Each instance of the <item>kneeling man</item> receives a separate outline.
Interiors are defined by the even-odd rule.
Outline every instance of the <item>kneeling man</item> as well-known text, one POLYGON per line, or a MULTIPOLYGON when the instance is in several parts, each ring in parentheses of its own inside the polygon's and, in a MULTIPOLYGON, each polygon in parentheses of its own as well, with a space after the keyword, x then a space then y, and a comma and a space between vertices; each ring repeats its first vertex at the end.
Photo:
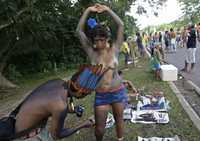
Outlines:
POLYGON ((91 127, 93 123, 88 120, 81 124, 77 127, 72 129, 66 128, 64 128, 64 122, 68 112, 69 113, 72 112, 71 109, 70 105, 68 101, 73 97, 80 98, 84 97, 86 95, 76 95, 76 93, 72 93, 68 91, 67 84, 64 80, 58 79, 55 80, 51 80, 43 84, 37 88, 28 95, 20 108, 20 109, 16 117, 15 130, 16 134, 26 130, 30 128, 29 132, 18 138, 14 140, 17 141, 21 140, 42 141, 50 141, 67 137, 79 130, 79 129, 84 128, 91 127), (50 131, 47 130, 46 124, 48 120, 51 116, 50 127, 50 131))

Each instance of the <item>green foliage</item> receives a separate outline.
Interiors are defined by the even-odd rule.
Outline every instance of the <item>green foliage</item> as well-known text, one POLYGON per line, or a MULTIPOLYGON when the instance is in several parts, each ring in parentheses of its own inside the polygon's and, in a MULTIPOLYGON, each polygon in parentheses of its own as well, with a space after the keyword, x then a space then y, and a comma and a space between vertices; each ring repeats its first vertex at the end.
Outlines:
MULTIPOLYGON (((41 1, 37 0, 2 0, 0 3, 1 10, 0 8, 0 37, 2 40, 0 41, 1 45, 0 54, 0 71, 7 72, 9 64, 15 64, 16 70, 23 74, 33 73, 47 71, 51 71, 53 68, 53 64, 56 62, 58 68, 68 68, 77 66, 77 65, 87 61, 85 54, 80 48, 79 41, 75 35, 75 30, 80 17, 83 12, 85 8, 97 2, 96 0, 84 1, 78 1, 73 4, 69 1, 65 0, 56 0, 58 1, 45 0, 41 1)), ((123 18, 126 11, 130 10, 130 4, 135 0, 119 1, 105 1, 101 0, 100 3, 104 3, 110 6, 125 22, 126 32, 130 32, 132 31, 127 29, 133 29, 135 26, 133 17, 127 17, 123 18)), ((111 28, 113 24, 110 18, 103 18, 103 21, 107 21, 111 28)), ((114 27, 113 33, 115 33, 115 29, 114 27)))
POLYGON ((191 22, 195 23, 199 20, 200 16, 200 5, 199 0, 178 0, 182 6, 182 10, 183 10, 187 19, 191 22))
MULTIPOLYGON (((136 29, 135 20, 133 17, 126 15, 126 12, 129 12, 132 4, 135 3, 135 0, 114 0, 110 1, 104 0, 100 0, 78 1, 73 3, 67 0, 58 0, 54 1, 50 0, 45 0, 41 1, 37 0, 2 0, 0 3, 0 34, 1 42, 0 55, 0 72, 6 72, 8 68, 9 64, 16 64, 16 69, 23 74, 31 72, 52 71, 52 64, 56 63, 59 66, 63 66, 60 68, 69 68, 81 63, 88 61, 84 53, 80 48, 79 41, 75 35, 75 30, 80 17, 83 12, 88 6, 92 5, 97 2, 102 3, 107 5, 117 13, 124 22, 125 28, 125 34, 130 35, 134 33, 136 29)), ((95 16, 100 20, 106 22, 112 29, 113 36, 116 31, 115 23, 107 16, 101 15, 101 17, 95 16)))
POLYGON ((15 81, 21 78, 22 78, 22 74, 17 70, 15 65, 11 64, 9 65, 7 71, 8 69, 6 76, 7 74, 7 78, 12 81, 15 81))
POLYGON ((134 18, 128 15, 127 15, 123 18, 125 22, 124 23, 125 31, 124 31, 126 35, 133 35, 135 33, 137 33, 135 32, 139 29, 136 27, 136 22, 135 24, 136 20, 134 18))
MULTIPOLYGON (((8 26, 4 26, 1 30, 0 36, 6 41, 6 39, 13 40, 13 43, 8 46, 4 41, 2 45, 5 50, 5 53, 0 55, 0 58, 4 58, 8 55, 7 63, 16 63, 16 67, 22 72, 39 72, 45 69, 52 69, 51 64, 54 62, 61 63, 65 58, 69 59, 67 54, 73 54, 73 58, 79 58, 81 53, 77 53, 77 49, 73 52, 74 49, 71 47, 76 43, 78 47, 77 42, 73 43, 73 41, 78 41, 74 35, 74 31, 76 27, 78 20, 74 14, 76 13, 67 14, 71 11, 71 3, 68 1, 52 1, 48 0, 40 1, 34 0, 36 1, 17 1, 11 0, 9 1, 1 1, 0 3, 2 7, 1 11, 3 16, 4 23, 8 23, 8 26), (13 17, 11 19, 8 17, 13 17), (72 50, 72 53, 69 50, 72 50), (8 5, 8 7, 5 6, 8 5), (26 9, 26 11, 23 10, 26 9)), ((75 63, 74 61, 69 63, 75 63)), ((80 56, 83 57, 83 55, 80 56)), ((75 59, 73 60, 79 60, 75 59)), ((0 63, 1 66, 1 60, 0 63)))
MULTIPOLYGON (((75 30, 80 17, 85 9, 89 6, 97 2, 105 4, 115 11, 124 22, 126 35, 130 35, 134 33, 136 29, 135 19, 132 17, 125 14, 130 11, 131 5, 135 3, 135 0, 93 0, 85 1, 81 0, 74 2, 66 0, 59 0, 55 1, 49 0, 45 0, 41 1, 37 0, 1 0, 0 3, 0 42, 1 46, 0 51, 0 72, 7 72, 9 64, 15 64, 17 71, 24 74, 47 71, 51 71, 53 69, 52 64, 56 63, 58 68, 67 68, 74 67, 82 63, 87 61, 86 55, 80 48, 80 44, 75 34, 75 30)), ((101 21, 106 22, 111 27, 113 35, 116 35, 116 29, 115 25, 111 19, 111 17, 102 15, 98 16, 94 15, 101 21)), ((165 1, 163 0, 157 0, 155 4, 159 1, 165 1)))
POLYGON ((48 61, 44 61, 43 64, 43 68, 42 66, 43 72, 53 71, 51 70, 53 70, 53 66, 51 62, 47 60, 48 61))

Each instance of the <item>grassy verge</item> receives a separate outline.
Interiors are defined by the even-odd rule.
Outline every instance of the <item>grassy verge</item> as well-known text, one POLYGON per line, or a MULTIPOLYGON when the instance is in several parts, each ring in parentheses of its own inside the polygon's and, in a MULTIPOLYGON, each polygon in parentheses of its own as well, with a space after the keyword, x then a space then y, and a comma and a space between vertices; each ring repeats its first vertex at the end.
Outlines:
MULTIPOLYGON (((169 111, 170 123, 165 125, 155 124, 148 125, 140 124, 134 124, 129 122, 125 122, 125 141, 137 141, 137 136, 149 137, 153 136, 170 137, 175 135, 179 135, 183 141, 200 141, 200 137, 199 133, 183 109, 179 103, 178 100, 166 82, 156 81, 154 78, 153 74, 148 71, 147 61, 144 60, 139 62, 140 67, 134 68, 124 72, 124 78, 132 81, 136 87, 140 89, 144 89, 144 93, 148 94, 156 90, 160 90, 164 92, 165 97, 170 101, 171 110, 169 111)), ((16 89, 12 95, 0 100, 0 104, 1 110, 5 108, 7 112, 11 109, 12 105, 21 99, 24 95, 26 93, 30 90, 36 87, 40 84, 50 79, 59 78, 63 78, 69 76, 73 71, 69 71, 67 72, 62 72, 54 74, 50 74, 33 76, 32 75, 28 78, 21 80, 19 84, 20 88, 16 89)), ((82 118, 79 118, 74 115, 68 115, 65 125, 68 127, 73 127, 86 120, 89 116, 93 115, 93 108, 94 94, 93 94, 83 99, 74 101, 78 104, 84 105, 85 111, 82 118)), ((95 141, 94 132, 94 128, 90 129, 83 129, 79 132, 73 135, 68 138, 61 140, 64 141, 95 141)), ((115 127, 107 129, 105 134, 104 141, 111 141, 116 140, 115 127)))
MULTIPOLYGON (((167 137, 172 137, 177 135, 184 141, 200 141, 200 136, 198 131, 185 112, 178 101, 175 95, 166 82, 158 81, 154 80, 154 75, 148 71, 148 61, 144 60, 138 63, 140 67, 134 68, 124 72, 124 78, 132 81, 136 87, 140 89, 144 89, 144 94, 149 94, 157 90, 163 91, 165 96, 170 102, 171 109, 169 112, 170 123, 164 125, 156 124, 147 125, 141 124, 134 124, 130 122, 126 121, 125 124, 125 141, 137 141, 137 136, 150 137, 154 136, 167 137)), ((82 119, 78 119, 77 117, 73 116, 69 117, 70 120, 65 123, 72 126, 77 124, 93 114, 93 107, 94 95, 92 95, 78 102, 83 105, 87 108, 82 119)), ((94 129, 83 129, 77 134, 75 134, 68 138, 62 141, 95 141, 94 134, 94 129)), ((111 141, 116 140, 115 126, 111 128, 107 129, 105 134, 104 141, 111 141)))

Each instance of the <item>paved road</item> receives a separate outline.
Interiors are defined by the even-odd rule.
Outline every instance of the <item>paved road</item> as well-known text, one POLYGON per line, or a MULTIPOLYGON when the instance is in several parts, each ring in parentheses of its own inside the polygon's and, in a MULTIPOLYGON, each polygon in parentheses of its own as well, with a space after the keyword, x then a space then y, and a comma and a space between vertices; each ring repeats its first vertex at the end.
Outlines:
MULTIPOLYGON (((171 64, 175 65, 178 69, 179 71, 184 67, 184 63, 186 54, 186 48, 178 48, 176 53, 166 53, 166 61, 171 64)), ((196 65, 193 71, 189 73, 182 73, 185 78, 192 81, 195 84, 199 87, 200 87, 200 47, 197 47, 196 56, 196 65)))

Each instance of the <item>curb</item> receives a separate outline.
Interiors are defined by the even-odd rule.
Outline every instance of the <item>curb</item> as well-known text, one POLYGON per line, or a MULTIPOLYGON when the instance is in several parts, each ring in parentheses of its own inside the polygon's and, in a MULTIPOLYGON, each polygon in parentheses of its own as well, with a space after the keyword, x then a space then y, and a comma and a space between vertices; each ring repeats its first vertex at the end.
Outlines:
POLYGON ((168 82, 168 83, 172 90, 174 92, 180 103, 190 118, 198 130, 200 131, 200 119, 199 117, 189 104, 185 99, 181 93, 178 89, 173 82, 168 82))
POLYGON ((197 93, 200 97, 200 88, 190 80, 187 80, 187 81, 193 88, 197 93))

